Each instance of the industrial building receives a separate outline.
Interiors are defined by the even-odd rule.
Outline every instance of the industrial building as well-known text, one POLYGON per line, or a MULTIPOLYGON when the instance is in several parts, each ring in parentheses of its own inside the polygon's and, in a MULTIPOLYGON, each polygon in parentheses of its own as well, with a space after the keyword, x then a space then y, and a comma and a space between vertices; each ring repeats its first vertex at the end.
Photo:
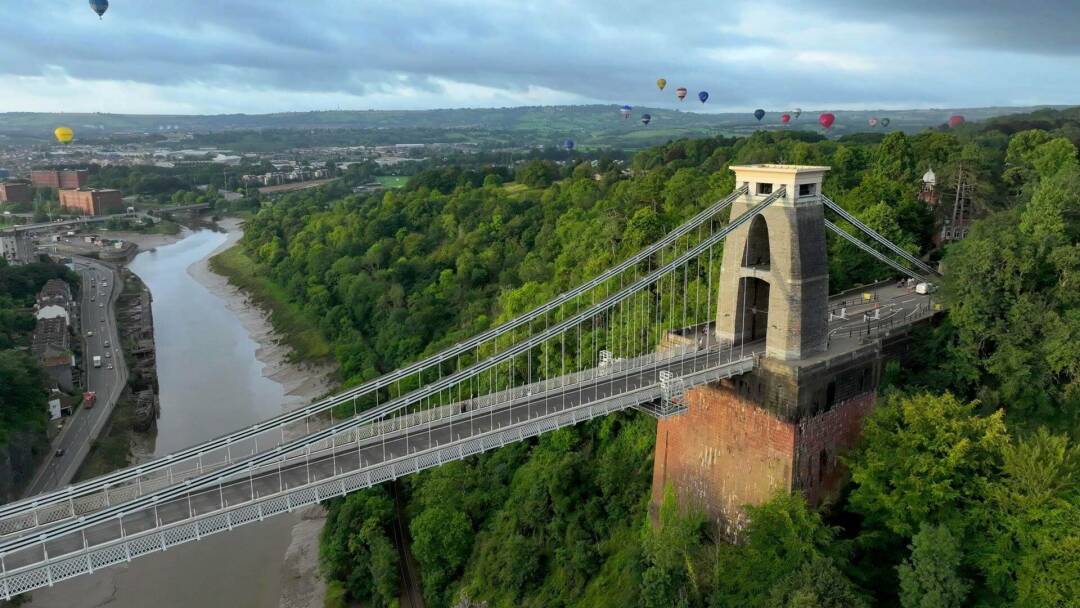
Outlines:
POLYGON ((32 200, 32 191, 30 186, 27 182, 13 181, 0 182, 0 203, 30 203, 32 200))
POLYGON ((97 216, 119 213, 123 211, 123 203, 121 191, 113 189, 91 189, 82 188, 78 189, 60 189, 59 194, 61 206, 82 215, 97 216))
POLYGON ((31 173, 31 183, 36 187, 60 189, 79 189, 84 187, 87 183, 89 174, 87 170, 33 170, 31 173))

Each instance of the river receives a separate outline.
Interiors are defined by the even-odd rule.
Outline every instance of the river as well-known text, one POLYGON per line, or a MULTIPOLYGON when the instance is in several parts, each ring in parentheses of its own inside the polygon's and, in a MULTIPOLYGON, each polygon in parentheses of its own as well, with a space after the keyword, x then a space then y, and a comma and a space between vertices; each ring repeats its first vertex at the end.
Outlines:
MULTIPOLYGON (((237 298, 207 287, 205 261, 211 254, 239 238, 239 234, 197 230, 175 243, 139 254, 129 266, 149 288, 152 295, 161 409, 154 455, 160 456, 277 414, 290 402, 289 392, 259 357, 274 347, 265 343, 273 334, 257 329, 237 298)), ((126 566, 110 568, 91 576, 79 577, 31 594, 33 607, 185 608, 189 607, 278 608, 282 601, 282 567, 293 538, 293 529, 302 517, 292 513, 138 559, 126 566)), ((309 538, 300 549, 309 553, 316 550, 309 538)), ((255 314, 255 323, 265 321, 255 314)))

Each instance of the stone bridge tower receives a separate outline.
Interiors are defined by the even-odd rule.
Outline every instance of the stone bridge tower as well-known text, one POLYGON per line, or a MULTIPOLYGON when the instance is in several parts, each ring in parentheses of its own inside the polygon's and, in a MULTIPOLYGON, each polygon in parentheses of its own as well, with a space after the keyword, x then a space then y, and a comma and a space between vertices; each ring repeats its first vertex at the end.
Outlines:
POLYGON ((738 217, 781 187, 787 193, 746 225, 728 236, 725 243, 720 282, 716 331, 720 338, 736 342, 766 339, 767 356, 782 360, 797 360, 825 350, 827 327, 828 275, 821 183, 827 167, 757 165, 730 167, 736 173, 736 186, 748 186, 748 193, 732 204, 731 218, 738 217))
POLYGON ((744 505, 765 502, 777 492, 802 491, 813 504, 836 490, 844 477, 837 457, 857 440, 863 419, 873 406, 881 365, 882 342, 829 340, 829 304, 828 271, 821 186, 828 167, 781 165, 735 166, 736 186, 748 185, 748 193, 732 205, 732 217, 740 216, 783 186, 786 194, 726 239, 719 283, 716 336, 758 351, 764 341, 764 351, 751 373, 687 391, 687 412, 658 421, 653 478, 653 508, 660 503, 668 486, 672 487, 681 506, 702 509, 715 523, 721 535, 736 539, 745 522, 744 505))

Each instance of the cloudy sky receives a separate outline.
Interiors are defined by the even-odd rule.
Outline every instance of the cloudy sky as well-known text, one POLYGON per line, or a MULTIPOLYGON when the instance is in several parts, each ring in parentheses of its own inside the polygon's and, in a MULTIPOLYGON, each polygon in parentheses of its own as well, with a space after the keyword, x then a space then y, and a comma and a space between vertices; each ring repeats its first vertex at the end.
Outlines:
POLYGON ((0 0, 0 111, 36 111, 154 113, 249 113, 335 109, 408 109, 586 103, 676 105, 672 95, 660 96, 653 81, 663 75, 671 86, 710 91, 709 111, 740 111, 759 106, 858 109, 1080 103, 1080 4, 1075 0, 669 0, 645 2, 634 0, 297 0, 115 0, 100 22, 84 0, 0 0))

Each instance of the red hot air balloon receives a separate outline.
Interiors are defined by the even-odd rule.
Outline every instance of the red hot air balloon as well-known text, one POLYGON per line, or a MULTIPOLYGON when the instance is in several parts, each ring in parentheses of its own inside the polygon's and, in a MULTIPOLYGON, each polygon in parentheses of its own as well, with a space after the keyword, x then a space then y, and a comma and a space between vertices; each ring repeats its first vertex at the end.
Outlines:
POLYGON ((964 116, 960 115, 951 115, 948 120, 948 124, 950 128, 954 128, 966 122, 964 116))
POLYGON ((876 117, 872 117, 868 119, 868 124, 870 127, 874 127, 878 124, 878 120, 876 117))
POLYGON ((829 129, 833 124, 835 120, 834 114, 826 112, 819 115, 818 121, 825 129, 829 129))
POLYGON ((681 102, 686 96, 687 94, 687 89, 684 87, 680 87, 676 89, 676 95, 681 102))
POLYGON ((787 124, 791 121, 791 116, 792 115, 784 113, 786 114, 782 114, 780 118, 782 123, 786 125, 787 124))

